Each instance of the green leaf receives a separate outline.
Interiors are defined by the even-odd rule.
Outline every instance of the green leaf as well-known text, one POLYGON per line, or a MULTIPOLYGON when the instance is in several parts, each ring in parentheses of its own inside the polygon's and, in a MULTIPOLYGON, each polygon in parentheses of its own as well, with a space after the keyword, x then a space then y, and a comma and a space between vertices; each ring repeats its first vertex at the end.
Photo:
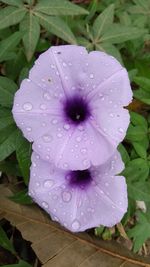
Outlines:
POLYGON ((14 33, 6 39, 4 39, 4 40, 0 42, 0 62, 6 60, 8 57, 8 53, 11 51, 17 46, 21 39, 21 34, 18 32, 16 32, 14 33))
POLYGON ((25 205, 29 205, 33 203, 33 202, 29 195, 28 194, 28 190, 26 189, 23 190, 14 194, 13 196, 9 197, 11 200, 17 203, 25 205))
POLYGON ((10 160, 11 161, 5 160, 7 161, 0 162, 0 171, 7 174, 7 175, 20 176, 22 175, 18 165, 17 163, 16 165, 16 161, 10 160))
POLYGON ((125 169, 122 173, 127 179, 128 184, 134 182, 143 181, 143 182, 148 178, 149 172, 149 166, 147 161, 143 159, 139 158, 132 160, 128 162, 125 169))
POLYGON ((144 201, 150 202, 150 183, 148 182, 132 182, 134 183, 130 183, 126 184, 128 185, 128 191, 129 197, 135 200, 144 201))
POLYGON ((39 1, 39 2, 36 6, 34 10, 37 11, 39 11, 48 15, 77 15, 88 14, 89 12, 85 9, 68 1, 62 0, 41 0, 43 1, 39 1))
POLYGON ((145 131, 149 130, 148 129, 148 125, 147 121, 143 116, 139 114, 134 112, 130 112, 130 115, 132 124, 136 126, 137 125, 143 126, 141 127, 146 130, 145 131))
POLYGON ((130 27, 124 26, 120 24, 113 24, 103 35, 101 38, 101 42, 107 42, 105 41, 116 44, 118 43, 122 43, 129 40, 140 38, 145 32, 145 30, 134 27, 130 27))
POLYGON ((137 218, 137 223, 133 228, 128 230, 128 236, 134 240, 134 249, 133 247, 134 252, 138 252, 139 250, 142 246, 145 241, 149 238, 150 238, 150 218, 148 214, 145 214, 139 211, 137 214, 138 220, 137 218))
POLYGON ((138 89, 140 90, 134 90, 134 97, 138 99, 144 103, 150 105, 150 92, 148 92, 143 89, 138 89))
POLYGON ((15 151, 22 138, 20 131, 17 129, 15 125, 11 125, 7 127, 0 131, 0 161, 4 160, 7 157, 13 152, 15 151))
POLYGON ((18 7, 23 6, 23 0, 1 0, 2 2, 9 5, 16 6, 18 7))
POLYGON ((58 17, 48 16, 44 14, 38 12, 34 12, 34 13, 38 18, 41 25, 49 32, 50 32, 71 44, 76 44, 76 41, 74 36, 67 24, 60 18, 58 17))
POLYGON ((16 150, 17 159, 24 179, 25 184, 28 185, 29 178, 30 174, 31 156, 31 145, 26 139, 22 139, 21 145, 19 145, 19 146, 16 150))
POLYGON ((135 150, 138 155, 139 156, 144 159, 146 159, 147 155, 147 152, 145 146, 142 145, 142 141, 141 143, 137 142, 133 142, 132 144, 135 150))
POLYGON ((20 22, 23 18, 27 11, 28 10, 23 7, 19 8, 9 6, 0 10, 0 29, 4 29, 5 28, 16 24, 20 22))
POLYGON ((20 260, 19 263, 15 264, 7 265, 0 266, 3 267, 33 267, 31 265, 26 262, 22 260, 20 260))
POLYGON ((20 30, 23 34, 23 43, 25 48, 27 60, 30 61, 35 51, 37 43, 39 39, 40 33, 40 26, 38 20, 32 13, 33 12, 29 12, 24 18, 21 22, 20 25, 20 30))
POLYGON ((0 227, 0 246, 1 246, 6 249, 10 251, 11 253, 15 254, 15 250, 12 243, 11 242, 8 238, 5 232, 1 226, 0 227))
POLYGON ((106 8, 95 20, 93 26, 93 31, 95 39, 97 39, 98 40, 101 35, 108 29, 113 22, 114 14, 114 4, 112 4, 106 8))
POLYGON ((129 162, 130 160, 129 154, 128 153, 126 149, 123 145, 124 144, 120 144, 118 147, 118 150, 121 154, 122 159, 125 164, 129 162))
POLYGON ((13 102, 14 94, 15 93, 17 89, 17 85, 11 80, 5 77, 0 76, 0 103, 2 106, 9 107, 11 106, 13 102))
POLYGON ((14 123, 14 121, 11 113, 10 110, 9 110, 5 108, 0 107, 0 130, 1 130, 7 126, 14 123))
POLYGON ((13 60, 7 61, 6 66, 5 64, 6 72, 8 77, 14 80, 16 80, 16 79, 24 67, 25 66, 27 65, 26 57, 25 56, 23 47, 22 49, 21 47, 15 56, 13 60))
POLYGON ((141 126, 140 125, 134 126, 130 124, 127 131, 126 138, 128 140, 132 142, 137 141, 141 141, 147 137, 147 131, 141 126))
POLYGON ((149 79, 145 77, 135 77, 134 80, 134 82, 140 86, 144 89, 146 89, 144 90, 150 93, 150 79, 149 79))

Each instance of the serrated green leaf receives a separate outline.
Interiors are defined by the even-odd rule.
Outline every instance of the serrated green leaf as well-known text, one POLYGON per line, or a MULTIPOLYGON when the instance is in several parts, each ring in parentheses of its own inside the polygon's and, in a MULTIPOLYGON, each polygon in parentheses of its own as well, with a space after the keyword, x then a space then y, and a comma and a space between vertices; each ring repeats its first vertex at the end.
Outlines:
POLYGON ((147 152, 145 146, 144 147, 142 141, 141 143, 137 142, 133 142, 132 144, 135 150, 138 155, 139 156, 144 159, 146 159, 147 156, 147 152))
POLYGON ((1 226, 0 227, 0 246, 1 246, 6 249, 10 251, 11 253, 15 254, 15 250, 12 243, 11 242, 8 238, 5 232, 1 226))
POLYGON ((16 149, 22 138, 22 136, 20 132, 16 127, 15 125, 11 125, 7 127, 0 131, 0 161, 4 160, 7 157, 16 150, 16 149))
POLYGON ((17 85, 11 80, 5 77, 0 76, 0 104, 5 107, 9 107, 11 106, 13 102, 14 94, 15 93, 17 89, 17 85))
POLYGON ((17 159, 24 179, 25 184, 27 185, 29 180, 30 173, 31 157, 31 145, 26 139, 22 139, 22 142, 21 143, 16 150, 17 159))
POLYGON ((0 29, 4 29, 5 28, 16 24, 20 22, 23 18, 27 11, 28 10, 23 7, 19 8, 8 6, 8 7, 1 9, 0 14, 0 29))
POLYGON ((16 6, 18 7, 23 6, 23 0, 1 0, 2 2, 9 5, 16 6))
POLYGON ((28 263, 22 260, 21 260, 16 264, 6 265, 0 266, 3 267, 34 267, 32 266, 28 263))
POLYGON ((128 236, 134 240, 134 252, 138 252, 139 250, 142 246, 145 241, 149 238, 150 238, 150 219, 148 215, 143 213, 139 211, 137 214, 138 220, 137 218, 137 223, 133 228, 128 230, 128 236))
POLYGON ((11 124, 13 124, 14 121, 11 113, 10 110, 9 110, 5 108, 0 107, 0 130, 1 130, 11 124))
POLYGON ((3 60, 9 59, 8 57, 8 53, 12 51, 18 44, 20 41, 22 36, 21 35, 19 32, 16 32, 14 33, 6 39, 4 39, 4 40, 0 42, 0 62, 5 61, 3 60))
POLYGON ((58 17, 48 16, 44 14, 38 12, 34 12, 34 13, 37 17, 39 19, 39 23, 49 32, 50 32, 64 40, 72 44, 76 44, 76 40, 73 34, 68 26, 62 19, 58 17))
POLYGON ((95 20, 93 26, 93 31, 95 39, 97 39, 98 40, 101 35, 108 29, 113 22, 114 14, 114 4, 112 4, 106 8, 95 20))
POLYGON ((32 13, 33 12, 29 12, 24 18, 21 22, 20 25, 20 30, 23 35, 23 43, 25 48, 27 60, 30 61, 35 51, 36 46, 39 39, 40 33, 40 26, 38 20, 32 13))
POLYGON ((135 39, 140 38, 144 33, 145 35, 145 30, 134 27, 130 27, 124 26, 120 24, 112 24, 112 26, 105 32, 101 38, 101 42, 106 42, 106 41, 114 44, 121 43, 126 41, 135 39))
POLYGON ((13 195, 14 196, 9 197, 11 200, 17 203, 25 205, 29 205, 33 203, 33 202, 29 195, 28 194, 28 190, 26 189, 23 190, 18 192, 13 195))
POLYGON ((36 6, 34 10, 37 11, 39 11, 48 15, 77 15, 88 14, 89 12, 85 9, 68 1, 62 0, 41 0, 43 1, 39 1, 39 2, 36 6))

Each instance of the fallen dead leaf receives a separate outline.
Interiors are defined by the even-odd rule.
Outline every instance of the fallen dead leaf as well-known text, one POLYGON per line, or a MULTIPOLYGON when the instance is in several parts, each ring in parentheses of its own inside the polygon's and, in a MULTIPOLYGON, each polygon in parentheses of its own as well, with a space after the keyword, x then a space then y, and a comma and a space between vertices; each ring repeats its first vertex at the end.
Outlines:
POLYGON ((11 201, 7 197, 12 195, 11 191, 6 187, 0 184, 0 217, 6 219, 19 230, 24 238, 32 243, 32 247, 41 262, 43 267, 113 267, 137 267, 139 266, 150 267, 150 258, 139 257, 132 254, 123 248, 123 249, 115 243, 111 242, 106 242, 97 239, 86 233, 76 234, 71 233, 62 228, 57 224, 51 221, 49 217, 35 205, 31 206, 26 206, 20 205, 11 201))

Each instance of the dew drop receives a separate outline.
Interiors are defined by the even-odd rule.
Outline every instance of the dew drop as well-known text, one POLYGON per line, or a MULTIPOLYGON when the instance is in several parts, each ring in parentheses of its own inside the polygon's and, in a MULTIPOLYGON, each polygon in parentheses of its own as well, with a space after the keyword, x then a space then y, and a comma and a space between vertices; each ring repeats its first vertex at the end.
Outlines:
POLYGON ((74 220, 72 224, 72 229, 74 230, 78 230, 80 228, 80 224, 78 220, 74 220))
POLYGON ((81 142, 81 137, 79 135, 76 139, 77 142, 81 142))
POLYGON ((64 62, 62 63, 63 67, 66 67, 68 65, 64 62))
POLYGON ((117 130, 121 133, 123 133, 125 131, 121 128, 120 128, 117 130))
POLYGON ((34 184, 38 187, 41 185, 39 184, 41 183, 37 182, 34 184))
POLYGON ((40 107, 41 110, 46 110, 46 108, 47 108, 45 104, 41 104, 40 107))
POLYGON ((70 125, 68 124, 64 124, 64 126, 63 126, 65 130, 69 130, 70 129, 70 125))
POLYGON ((44 201, 42 203, 43 208, 48 209, 49 207, 48 203, 44 201))
POLYGON ((113 117, 115 116, 111 113, 109 114, 112 119, 113 117))
POLYGON ((52 119, 52 124, 54 124, 54 125, 58 123, 57 119, 52 119))
POLYGON ((70 192, 68 191, 64 191, 62 194, 62 198, 64 202, 70 202, 72 196, 70 192))
POLYGON ((44 142, 47 143, 51 142, 52 140, 52 136, 48 135, 45 135, 42 137, 44 142))
POLYGON ((84 161, 83 159, 83 164, 86 168, 89 164, 89 160, 87 159, 86 159, 84 161))
POLYGON ((61 132, 60 134, 59 132, 57 135, 58 138, 61 138, 62 136, 61 132))
POLYGON ((45 180, 44 183, 44 187, 46 188, 50 188, 54 185, 54 181, 50 179, 49 180, 45 180))
POLYGON ((90 77, 92 80, 94 77, 94 76, 91 72, 90 77))
POLYGON ((46 93, 43 94, 44 99, 49 100, 51 99, 50 94, 46 92, 46 93))
POLYGON ((85 148, 83 148, 80 150, 82 154, 85 154, 87 151, 87 149, 85 148))
POLYGON ((31 103, 27 102, 28 103, 24 103, 23 108, 24 110, 28 111, 32 110, 33 107, 31 103))
POLYGON ((26 129, 29 133, 30 131, 31 133, 32 129, 31 127, 27 127, 26 129))

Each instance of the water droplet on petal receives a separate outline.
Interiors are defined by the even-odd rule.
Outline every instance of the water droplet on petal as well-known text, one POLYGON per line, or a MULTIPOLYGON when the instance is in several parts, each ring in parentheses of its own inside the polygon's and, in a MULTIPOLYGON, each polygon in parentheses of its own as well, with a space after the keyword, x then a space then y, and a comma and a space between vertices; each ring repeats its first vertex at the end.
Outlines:
POLYGON ((90 76, 91 79, 95 78, 94 77, 93 73, 91 73, 90 76))
POLYGON ((76 231, 77 230, 80 228, 80 224, 78 220, 74 220, 72 224, 72 229, 76 231))
POLYGON ((70 192, 68 191, 64 191, 62 194, 62 198, 64 202, 69 202, 70 201, 72 196, 70 192))
POLYGON ((49 188, 50 188, 54 185, 54 181, 50 179, 49 180, 45 180, 44 183, 44 187, 49 188))
POLYGON ((65 130, 69 130, 70 129, 70 125, 68 124, 64 124, 64 128, 65 130))
POLYGON ((84 161, 83 159, 83 164, 85 167, 89 166, 89 161, 90 160, 86 159, 84 161))
POLYGON ((58 123, 57 119, 52 119, 52 124, 54 124, 54 125, 58 123))
POLYGON ((82 154, 85 154, 87 151, 87 149, 85 148, 83 148, 80 150, 82 154))
POLYGON ((41 185, 39 184, 41 183, 37 182, 34 184, 38 187, 41 185))
POLYGON ((76 139, 77 142, 80 142, 81 141, 81 137, 79 135, 76 139))
POLYGON ((47 143, 52 141, 52 136, 48 135, 45 135, 42 137, 44 142, 47 143))
POLYGON ((61 138, 63 136, 61 135, 63 134, 59 133, 58 132, 57 137, 61 138))
POLYGON ((113 118, 114 116, 112 113, 108 114, 111 115, 109 116, 113 118))
POLYGON ((43 94, 44 99, 49 100, 51 99, 50 94, 46 92, 46 93, 43 94))
POLYGON ((27 127, 26 129, 29 133, 30 131, 31 133, 32 129, 31 127, 27 127))
POLYGON ((47 108, 45 104, 41 104, 40 107, 40 109, 45 110, 47 109, 45 108, 47 108))
POLYGON ((42 205, 45 209, 48 209, 49 207, 48 203, 44 201, 43 200, 42 205))
POLYGON ((68 65, 64 62, 62 63, 63 67, 66 67, 68 65))
POLYGON ((121 133, 123 133, 125 131, 121 128, 120 128, 117 130, 121 133))
POLYGON ((28 111, 32 110, 33 107, 31 103, 27 102, 28 103, 24 103, 23 108, 24 110, 28 111))

